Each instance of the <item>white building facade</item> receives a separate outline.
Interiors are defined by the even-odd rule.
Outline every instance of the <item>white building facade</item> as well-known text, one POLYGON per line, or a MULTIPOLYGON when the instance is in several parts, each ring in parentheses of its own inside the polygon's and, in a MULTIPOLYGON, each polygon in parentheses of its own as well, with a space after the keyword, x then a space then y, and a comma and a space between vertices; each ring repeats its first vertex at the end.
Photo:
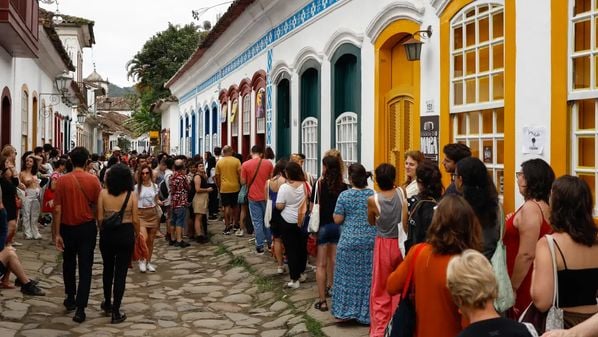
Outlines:
POLYGON ((551 164, 557 175, 568 173, 582 176, 596 191, 598 168, 598 132, 596 128, 598 89, 595 35, 598 0, 551 0, 545 1, 473 0, 315 0, 285 1, 249 0, 234 2, 197 51, 166 85, 179 100, 177 119, 163 120, 163 127, 179 131, 170 141, 179 145, 178 152, 190 155, 228 143, 245 156, 253 144, 271 146, 279 158, 298 151, 306 154, 306 169, 315 174, 321 172, 321 155, 330 148, 339 148, 346 163, 361 162, 368 170, 388 161, 397 166, 401 183, 404 176, 404 152, 420 148, 429 159, 442 161, 442 146, 459 141, 470 146, 474 155, 485 162, 502 196, 506 210, 513 210, 521 201, 515 182, 515 174, 524 160, 539 157, 551 164), (429 26, 432 34, 420 33, 414 36, 423 42, 420 61, 408 61, 404 44, 417 31, 427 31, 429 26))

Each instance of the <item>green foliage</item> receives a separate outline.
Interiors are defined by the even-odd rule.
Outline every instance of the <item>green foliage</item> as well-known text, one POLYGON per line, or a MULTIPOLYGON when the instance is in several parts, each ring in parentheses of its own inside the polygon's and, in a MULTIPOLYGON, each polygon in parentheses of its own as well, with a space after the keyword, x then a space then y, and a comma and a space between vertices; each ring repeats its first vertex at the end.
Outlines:
POLYGON ((325 336, 322 330, 322 326, 320 322, 315 319, 307 314, 304 315, 307 330, 309 331, 309 335, 315 337, 323 337, 325 336))
POLYGON ((169 24, 167 29, 154 35, 146 42, 142 48, 127 64, 127 76, 138 82, 135 87, 139 100, 139 105, 133 109, 132 117, 124 123, 131 127, 137 135, 150 131, 161 129, 161 119, 159 115, 150 112, 150 105, 160 99, 171 96, 170 91, 163 86, 169 80, 193 53, 208 32, 201 32, 199 28, 192 23, 184 26, 169 24))

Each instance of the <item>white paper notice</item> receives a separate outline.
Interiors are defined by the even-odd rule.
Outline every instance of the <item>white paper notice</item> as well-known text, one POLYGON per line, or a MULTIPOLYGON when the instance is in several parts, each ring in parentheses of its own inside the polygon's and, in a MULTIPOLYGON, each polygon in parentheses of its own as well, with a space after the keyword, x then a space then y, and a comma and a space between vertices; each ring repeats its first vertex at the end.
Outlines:
POLYGON ((538 126, 530 127, 527 126, 523 128, 523 154, 534 154, 541 155, 543 154, 546 138, 546 128, 542 126, 538 126))

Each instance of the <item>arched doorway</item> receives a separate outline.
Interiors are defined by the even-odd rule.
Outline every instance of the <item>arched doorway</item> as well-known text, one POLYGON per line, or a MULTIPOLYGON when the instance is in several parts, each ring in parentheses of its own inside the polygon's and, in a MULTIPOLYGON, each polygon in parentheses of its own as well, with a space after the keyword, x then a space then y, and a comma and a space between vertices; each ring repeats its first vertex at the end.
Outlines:
POLYGON ((35 95, 32 100, 32 146, 33 148, 37 147, 38 131, 38 99, 35 95))
POLYGON ((300 76, 300 114, 301 118, 300 131, 300 136, 301 152, 306 156, 304 166, 305 171, 315 176, 319 176, 320 152, 320 77, 319 69, 313 67, 304 67, 305 69, 300 76))
POLYGON ((3 146, 11 143, 11 100, 10 91, 5 87, 2 93, 1 109, 0 116, 0 140, 3 146))
POLYGON ((291 137, 290 94, 290 81, 286 78, 284 78, 277 83, 277 92, 276 107, 277 111, 276 118, 276 153, 277 159, 284 158, 289 158, 291 151, 291 137))
POLYGON ((379 34, 375 44, 376 48, 376 75, 377 89, 376 93, 375 140, 375 161, 377 165, 383 162, 389 162, 397 167, 397 185, 405 181, 404 160, 405 152, 412 149, 419 150, 419 117, 420 65, 419 61, 412 62, 407 60, 403 43, 409 37, 411 32, 419 30, 419 23, 407 20, 397 20, 389 25, 379 34))

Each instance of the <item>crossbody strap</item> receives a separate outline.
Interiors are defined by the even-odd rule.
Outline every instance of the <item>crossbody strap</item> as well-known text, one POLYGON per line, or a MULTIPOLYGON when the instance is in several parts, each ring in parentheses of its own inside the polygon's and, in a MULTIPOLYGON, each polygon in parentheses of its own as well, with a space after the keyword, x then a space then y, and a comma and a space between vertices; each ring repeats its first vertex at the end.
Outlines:
POLYGON ((82 194, 83 194, 89 205, 91 207, 92 202, 89 199, 87 195, 83 189, 78 179, 71 173, 72 178, 73 178, 82 194))
POLYGON ((545 238, 546 237, 551 256, 552 260, 553 271, 554 283, 553 281, 554 287, 552 305, 558 308, 559 303, 558 292, 558 279, 557 270, 556 257, 554 243, 554 239, 552 235, 545 235, 545 238))
POLYGON ((319 178, 316 182, 316 184, 314 193, 314 204, 318 204, 319 198, 319 185, 321 181, 319 178))
POLYGON ((418 246, 414 253, 413 260, 410 264, 406 282, 403 288, 403 290, 401 294, 401 299, 405 298, 407 296, 414 274, 414 270, 417 259, 420 253, 427 244, 423 243, 418 246))
POLYGON ((127 191, 127 194, 123 204, 119 212, 121 218, 122 217, 123 217, 124 212, 129 200, 131 193, 131 191, 127 191))
POLYGON ((247 188, 248 192, 250 188, 255 180, 257 175, 259 172, 260 167, 263 159, 260 159, 255 173, 252 179, 247 188))

